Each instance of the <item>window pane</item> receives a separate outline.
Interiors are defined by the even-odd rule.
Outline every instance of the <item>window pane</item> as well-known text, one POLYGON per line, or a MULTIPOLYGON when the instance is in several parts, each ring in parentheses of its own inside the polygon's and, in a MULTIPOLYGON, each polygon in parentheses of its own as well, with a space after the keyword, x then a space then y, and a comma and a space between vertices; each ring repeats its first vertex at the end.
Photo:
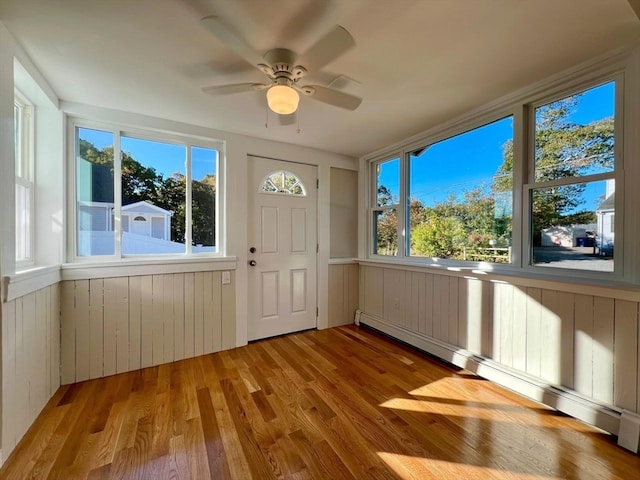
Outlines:
POLYGON ((612 272, 614 268, 613 258, 614 254, 614 239, 613 220, 615 212, 615 184, 613 179, 599 182, 579 183, 556 187, 536 189, 532 191, 532 224, 533 264, 541 266, 612 272))
POLYGON ((394 159, 377 164, 376 169, 376 184, 377 206, 393 205, 399 203, 400 189, 400 159, 394 159))
POLYGON ((379 255, 384 255, 393 256, 397 255, 398 245, 398 235, 397 237, 398 222, 397 209, 388 209, 374 212, 374 244, 373 253, 379 255))
POLYGON ((31 195, 31 186, 26 185, 21 182, 16 182, 16 233, 15 244, 16 261, 21 262, 25 262, 31 260, 31 195))
POLYGON ((192 225, 193 253, 210 252, 216 252, 215 212, 216 208, 217 176, 218 151, 201 147, 191 147, 192 176, 192 225))
POLYGON ((509 262, 512 226, 513 154, 513 117, 508 117, 415 151, 409 155, 409 215, 410 255, 467 260, 478 260, 500 262, 509 262))
POLYGON ((131 255, 142 254, 154 254, 185 253, 186 197, 186 146, 130 137, 121 136, 122 162, 122 200, 121 215, 122 237, 122 253, 131 255))
POLYGON ((26 111, 27 107, 16 101, 14 105, 14 126, 15 168, 15 260, 20 263, 26 263, 32 260, 31 246, 32 242, 32 210, 33 184, 29 166, 31 158, 28 140, 32 134, 31 127, 26 111))
POLYGON ((266 178, 262 186, 261 191, 263 193, 270 193, 305 196, 306 194, 304 186, 298 178, 292 173, 285 171, 279 171, 273 173, 266 178))
POLYGON ((83 128, 76 128, 76 143, 77 236, 77 252, 78 256, 101 255, 113 255, 115 251, 115 240, 112 219, 112 211, 114 204, 114 186, 113 133, 83 128))
POLYGON ((23 174, 22 167, 23 163, 22 156, 22 139, 23 133, 22 128, 23 124, 22 119, 22 108, 14 103, 14 136, 15 158, 15 175, 20 178, 23 174))
POLYGON ((535 113, 535 182, 614 171, 614 125, 615 103, 615 82, 611 82, 536 108, 535 113))

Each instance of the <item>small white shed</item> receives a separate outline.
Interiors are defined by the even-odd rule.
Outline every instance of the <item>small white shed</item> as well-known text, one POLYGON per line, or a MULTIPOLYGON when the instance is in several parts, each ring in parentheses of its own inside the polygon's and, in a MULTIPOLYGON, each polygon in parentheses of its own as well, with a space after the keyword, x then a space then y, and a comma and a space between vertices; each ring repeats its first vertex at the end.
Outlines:
POLYGON ((169 241, 171 240, 171 219, 173 212, 154 205, 144 200, 121 207, 122 231, 131 233, 169 241))

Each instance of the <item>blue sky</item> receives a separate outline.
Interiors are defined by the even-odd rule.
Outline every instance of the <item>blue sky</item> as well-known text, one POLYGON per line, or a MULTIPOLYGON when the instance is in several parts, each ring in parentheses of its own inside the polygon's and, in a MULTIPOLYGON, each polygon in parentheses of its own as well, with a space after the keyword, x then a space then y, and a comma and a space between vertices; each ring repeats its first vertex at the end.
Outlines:
MULTIPOLYGON (((419 199, 426 204, 432 204, 445 200, 450 192, 460 193, 481 185, 490 186, 502 162, 504 145, 513 135, 513 118, 507 117, 476 129, 434 144, 416 156, 410 166, 410 197, 419 199)), ((614 115, 614 83, 610 82, 589 90, 582 95, 569 120, 575 123, 585 124, 614 115)), ((396 199, 399 194, 399 161, 388 164, 383 164, 379 176, 379 182, 391 190, 396 199)), ((583 208, 595 208, 598 202, 597 198, 604 193, 604 182, 598 182, 587 186, 583 208)))
MULTIPOLYGON (((157 173, 162 174, 165 178, 176 172, 186 174, 185 164, 186 154, 185 146, 121 136, 121 149, 131 155, 135 160, 148 167, 154 167, 157 173)), ((216 173, 217 157, 217 151, 202 147, 192 147, 192 179, 201 180, 205 175, 216 173)), ((99 149, 113 145, 113 134, 109 132, 80 128, 80 137, 94 144, 99 149)))

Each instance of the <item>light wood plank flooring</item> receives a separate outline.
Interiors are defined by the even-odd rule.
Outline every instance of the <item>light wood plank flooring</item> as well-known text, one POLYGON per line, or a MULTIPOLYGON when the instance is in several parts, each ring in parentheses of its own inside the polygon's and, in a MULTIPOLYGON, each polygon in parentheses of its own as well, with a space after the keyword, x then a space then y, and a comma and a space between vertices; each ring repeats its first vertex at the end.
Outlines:
POLYGON ((369 330, 349 326, 320 331, 310 331, 253 343, 246 347, 60 388, 0 472, 1 479, 45 478, 68 479, 268 479, 272 478, 321 479, 614 479, 627 480, 640 478, 640 458, 617 447, 612 439, 593 429, 463 371, 456 372, 411 349, 369 330))

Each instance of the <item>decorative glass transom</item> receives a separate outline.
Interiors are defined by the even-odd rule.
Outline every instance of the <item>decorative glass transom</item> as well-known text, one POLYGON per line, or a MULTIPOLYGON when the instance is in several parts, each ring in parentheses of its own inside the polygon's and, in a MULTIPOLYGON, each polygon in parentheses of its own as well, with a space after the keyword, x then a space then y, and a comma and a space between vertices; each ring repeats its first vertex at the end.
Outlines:
POLYGON ((290 172, 284 171, 277 171, 268 175, 262 184, 261 191, 263 193, 269 193, 306 196, 306 192, 305 188, 300 179, 295 175, 290 172))

